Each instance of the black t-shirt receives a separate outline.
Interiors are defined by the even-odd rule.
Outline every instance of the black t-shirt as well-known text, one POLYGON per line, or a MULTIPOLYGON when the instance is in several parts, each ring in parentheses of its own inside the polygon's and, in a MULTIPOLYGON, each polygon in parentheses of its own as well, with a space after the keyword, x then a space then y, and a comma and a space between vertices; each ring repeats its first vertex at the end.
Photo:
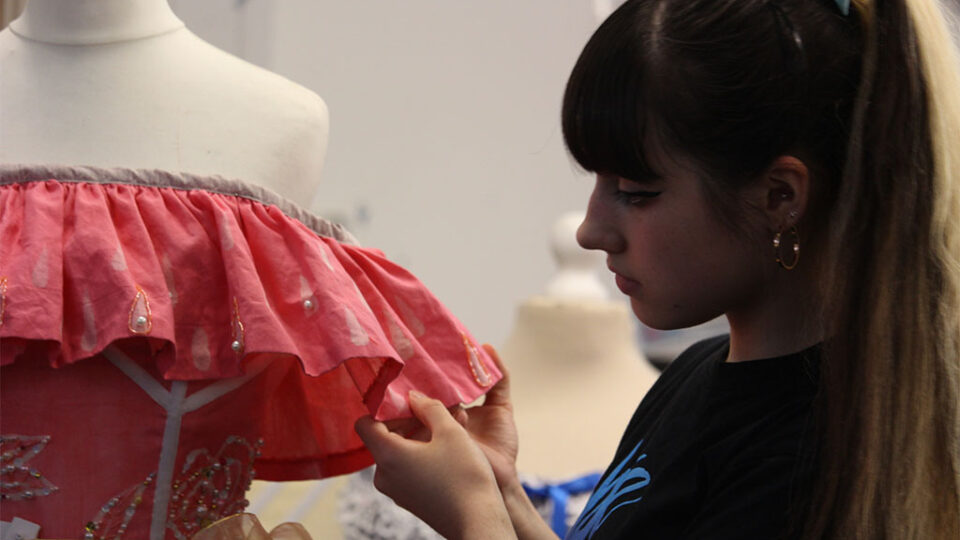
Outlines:
POLYGON ((809 430, 813 397, 816 392, 819 347, 779 358, 725 364, 730 339, 724 335, 693 345, 670 365, 640 403, 627 428, 615 456, 567 539, 727 539, 754 538, 773 539, 783 536, 788 525, 790 504, 808 483, 810 475, 809 444, 801 444, 809 430))

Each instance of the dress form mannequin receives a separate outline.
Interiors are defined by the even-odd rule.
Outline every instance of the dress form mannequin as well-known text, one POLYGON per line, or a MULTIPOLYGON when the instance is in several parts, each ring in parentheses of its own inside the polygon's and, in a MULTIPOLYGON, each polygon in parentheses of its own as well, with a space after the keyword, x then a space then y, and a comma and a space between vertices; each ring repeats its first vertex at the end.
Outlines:
POLYGON ((326 152, 329 121, 326 105, 319 96, 285 79, 218 50, 192 34, 174 14, 164 0, 31 0, 22 15, 0 34, 0 59, 3 75, 0 79, 0 162, 77 165, 164 170, 239 179, 265 187, 301 205, 307 205, 315 192, 326 152))
POLYGON ((373 462, 351 426, 363 414, 393 419, 404 414, 406 391, 415 388, 452 403, 475 400, 500 376, 471 336, 414 277, 373 250, 358 247, 342 228, 302 210, 315 193, 326 148, 329 115, 322 99, 305 89, 216 49, 187 31, 164 0, 31 0, 22 16, 0 34, 0 376, 2 406, 0 520, 31 519, 48 538, 186 538, 216 519, 245 509, 244 493, 253 477, 281 481, 321 478, 354 471, 373 462))
POLYGON ((612 457, 623 430, 636 406, 659 373, 644 359, 635 342, 634 321, 625 303, 608 300, 595 272, 603 255, 579 249, 575 241, 575 229, 582 219, 580 215, 566 215, 558 221, 553 234, 553 248, 560 268, 557 276, 548 287, 549 295, 532 297, 518 306, 514 329, 501 350, 504 362, 511 371, 513 400, 521 444, 517 468, 523 473, 557 481, 605 468, 612 457))
MULTIPOLYGON (((236 179, 263 187, 299 204, 308 204, 317 188, 326 151, 329 122, 327 107, 319 96, 281 77, 232 56, 198 39, 173 13, 166 0, 30 0, 21 16, 0 33, 0 163, 92 166, 110 168, 160 170, 236 179)), ((156 504, 150 537, 161 538, 163 531, 156 504)))

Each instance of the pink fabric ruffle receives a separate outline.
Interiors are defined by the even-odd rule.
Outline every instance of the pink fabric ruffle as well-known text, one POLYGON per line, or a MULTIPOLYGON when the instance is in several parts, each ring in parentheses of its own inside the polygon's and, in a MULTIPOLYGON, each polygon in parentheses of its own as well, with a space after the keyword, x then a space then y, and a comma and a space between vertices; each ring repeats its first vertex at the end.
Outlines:
POLYGON ((260 477, 271 479, 307 478, 349 472, 371 462, 353 431, 353 420, 370 412, 380 419, 407 417, 406 392, 415 388, 450 405, 475 401, 502 375, 464 327, 416 278, 376 250, 350 245, 348 236, 334 226, 327 231, 337 237, 323 236, 275 206, 247 197, 200 189, 113 182, 109 173, 93 182, 60 177, 25 181, 22 170, 14 179, 8 174, 0 187, 0 363, 6 367, 24 358, 39 359, 57 370, 99 357, 110 346, 126 351, 162 380, 205 381, 241 376, 250 362, 296 362, 300 369, 283 376, 271 395, 260 396, 265 444, 256 465, 260 477), (332 453, 351 457, 338 464, 326 463, 332 453))

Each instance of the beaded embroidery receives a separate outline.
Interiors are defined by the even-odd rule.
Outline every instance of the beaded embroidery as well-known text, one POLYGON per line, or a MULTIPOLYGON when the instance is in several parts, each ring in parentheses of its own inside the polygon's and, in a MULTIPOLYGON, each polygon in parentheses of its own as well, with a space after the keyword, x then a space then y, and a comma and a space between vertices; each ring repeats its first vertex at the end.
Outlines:
MULTIPOLYGON (((180 472, 180 476, 175 479, 165 526, 178 540, 185 540, 193 536, 196 532, 220 519, 243 511, 249 503, 244 497, 255 475, 253 465, 263 444, 262 438, 252 444, 242 437, 230 436, 225 441, 218 453, 214 457, 205 449, 198 449, 188 453, 180 472)), ((144 499, 144 493, 155 482, 157 473, 153 472, 143 481, 129 488, 103 505, 97 515, 84 526, 83 540, 122 539, 144 499)))
POLYGON ((318 302, 308 282, 305 277, 301 275, 300 278, 300 283, 302 306, 306 316, 310 316, 317 311, 318 302))
POLYGON ((475 380, 480 386, 485 387, 491 385, 491 378, 480 358, 480 353, 466 335, 462 334, 463 341, 465 346, 468 361, 475 380))
POLYGON ((151 473, 144 481, 129 488, 120 494, 112 498, 102 506, 96 517, 87 523, 84 528, 83 540, 121 539, 125 533, 138 508, 143 501, 143 493, 154 481, 157 473, 151 473))
POLYGON ((146 335, 150 333, 152 329, 152 320, 148 297, 138 284, 136 287, 137 292, 131 306, 129 313, 128 328, 132 333, 140 335, 146 335))
POLYGON ((243 511, 249 502, 243 498, 255 475, 253 467, 254 461, 259 455, 263 443, 262 439, 252 444, 242 437, 229 436, 217 454, 213 456, 205 449, 194 450, 186 457, 179 476, 172 485, 173 490, 169 508, 167 526, 179 540, 189 538, 199 530, 224 517, 243 511))
POLYGON ((37 469, 29 467, 27 463, 42 451, 50 440, 48 436, 1 435, 0 440, 0 495, 0 500, 26 500, 49 495, 58 490, 56 486, 41 474, 37 469))
POLYGON ((232 331, 233 340, 231 344, 232 350, 238 355, 242 355, 245 348, 245 333, 244 326, 240 319, 238 301, 235 296, 233 299, 233 308, 232 331))
POLYGON ((2 327, 3 323, 6 301, 7 283, 8 281, 6 277, 0 277, 0 327, 2 327))

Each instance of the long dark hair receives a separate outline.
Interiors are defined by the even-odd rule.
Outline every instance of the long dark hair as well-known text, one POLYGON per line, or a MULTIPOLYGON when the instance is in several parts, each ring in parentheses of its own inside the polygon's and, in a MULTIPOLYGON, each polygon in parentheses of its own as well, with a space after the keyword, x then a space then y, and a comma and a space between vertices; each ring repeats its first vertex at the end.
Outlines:
POLYGON ((652 175, 644 145, 650 140, 695 162, 721 218, 733 226, 743 218, 737 192, 781 155, 799 156, 810 168, 814 196, 803 220, 804 244, 817 251, 828 336, 822 364, 817 413, 817 475, 811 492, 794 512, 806 537, 871 537, 960 538, 960 207, 960 104, 956 59, 936 0, 859 0, 845 16, 832 0, 629 0, 601 25, 584 49, 568 81, 562 112, 563 133, 570 153, 584 169, 640 180, 652 175))

